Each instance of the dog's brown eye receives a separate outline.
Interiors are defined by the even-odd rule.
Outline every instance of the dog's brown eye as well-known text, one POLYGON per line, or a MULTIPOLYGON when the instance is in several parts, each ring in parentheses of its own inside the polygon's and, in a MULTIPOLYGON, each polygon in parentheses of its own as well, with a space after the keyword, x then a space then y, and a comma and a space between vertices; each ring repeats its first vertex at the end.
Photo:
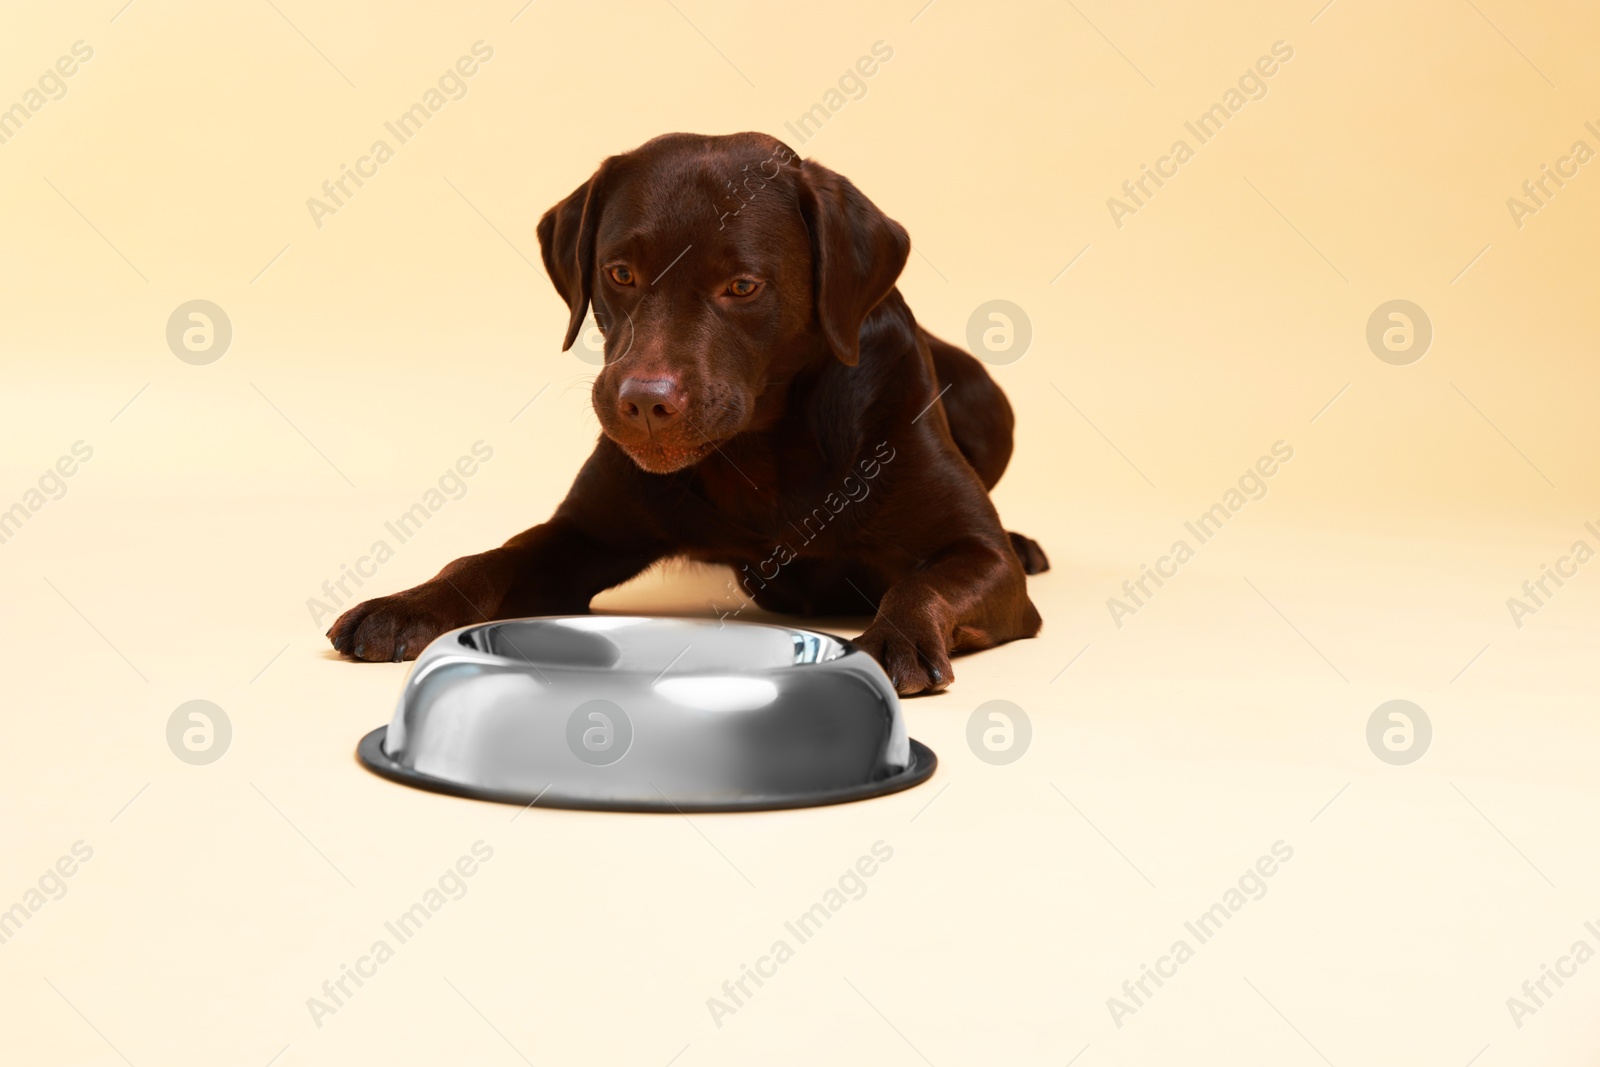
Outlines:
POLYGON ((625 286, 632 285, 634 280, 633 274, 628 267, 619 265, 609 268, 609 274, 612 280, 617 284, 625 286))
POLYGON ((730 283, 728 290, 729 294, 738 297, 744 297, 752 295, 759 287, 759 283, 753 279, 741 278, 730 283))

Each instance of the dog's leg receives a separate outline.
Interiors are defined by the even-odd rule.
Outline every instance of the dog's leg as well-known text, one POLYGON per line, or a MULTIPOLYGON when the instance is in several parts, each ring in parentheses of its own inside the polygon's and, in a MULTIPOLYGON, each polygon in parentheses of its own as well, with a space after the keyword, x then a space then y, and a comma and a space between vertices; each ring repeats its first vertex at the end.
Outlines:
POLYGON ((455 560, 430 580, 400 593, 367 601, 345 612, 326 633, 336 650, 358 660, 397 661, 414 659, 430 641, 449 630, 482 622, 524 616, 586 613, 592 596, 629 579, 674 550, 657 525, 650 521, 650 510, 635 467, 619 451, 602 443, 584 464, 568 494, 549 521, 517 535, 498 548, 455 560))
POLYGON ((583 614, 594 595, 639 573, 663 554, 643 546, 603 543, 560 516, 523 533, 496 549, 455 560, 430 580, 404 592, 363 602, 342 615, 327 633, 335 649, 354 658, 369 661, 413 660, 430 641, 451 629, 495 619, 534 615, 583 614))
POLYGON ((947 546, 927 564, 895 582, 879 602, 876 618, 856 642, 878 660, 901 695, 937 692, 947 687, 953 679, 949 653, 981 650, 1014 639, 1036 636, 1041 626, 1040 616, 1027 596, 1022 568, 1013 550, 975 535, 947 546))

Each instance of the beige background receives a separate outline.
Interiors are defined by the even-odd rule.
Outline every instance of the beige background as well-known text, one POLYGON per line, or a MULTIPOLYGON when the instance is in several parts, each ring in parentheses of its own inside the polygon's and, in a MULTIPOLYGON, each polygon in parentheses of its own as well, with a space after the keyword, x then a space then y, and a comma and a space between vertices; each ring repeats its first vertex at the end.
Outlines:
MULTIPOLYGON (((1600 963, 1585 966, 1519 1029, 1505 1003, 1600 921, 1595 699, 1600 564, 1588 564, 1519 629, 1505 602, 1600 521, 1595 352, 1600 162, 1590 162, 1519 229, 1505 202, 1600 124, 1593 6, 1480 0, 1195 4, 822 4, 461 2, 427 12, 374 3, 75 1, 6 11, 0 39, 0 108, 17 101, 80 39, 95 53, 0 151, 6 254, 0 258, 0 507, 10 507, 79 439, 95 454, 0 550, 8 704, 0 907, 11 906, 78 840, 95 853, 0 951, 4 1059, 35 1064, 627 1063, 1578 1064, 1600 1056, 1600 963), (881 801, 807 812, 677 819, 514 810, 401 790, 353 763, 355 739, 386 719, 405 667, 340 663, 305 606, 478 439, 495 457, 368 585, 389 592, 545 517, 593 442, 586 362, 558 351, 565 311, 539 268, 533 222, 607 154, 674 130, 766 130, 851 177, 915 239, 902 287, 924 324, 957 341, 979 303, 1004 298, 1025 309, 1035 336, 1024 358, 993 369, 1019 413, 1019 452, 995 495, 1007 524, 1041 540, 1055 569, 1029 583, 1047 623, 1041 638, 959 661, 950 692, 907 704, 913 732, 941 754, 932 783, 881 801), (1137 616, 1114 625, 1106 601, 1280 439, 1296 456, 1137 616), (319 1029, 305 1003, 480 838, 495 856, 428 926, 319 1029), (705 1005, 879 839, 895 858, 739 1012, 715 1026, 705 1005), (1147 1005, 1115 1026, 1107 1002, 1279 839, 1295 856, 1147 1005), (305 205, 479 39, 495 57, 321 229, 305 205), (1280 39, 1294 58, 1121 229, 1105 204, 1280 39), (168 715, 196 697, 225 708, 235 736, 219 763, 189 767, 166 748, 168 715), (1399 297, 1425 308, 1436 337, 1419 363, 1381 363, 1363 339, 1373 309, 1399 297), (1435 736, 1420 762, 1390 767, 1366 747, 1368 715, 1395 697, 1423 706, 1435 736), (196 297, 224 307, 235 337, 219 362, 191 367, 166 348, 168 315, 196 297), (996 698, 1025 709, 1034 739, 1021 760, 991 767, 966 747, 968 716, 996 698), (881 39, 895 54, 807 144, 785 130, 881 39)), ((722 576, 671 568, 604 597, 600 607, 709 613, 722 576)))

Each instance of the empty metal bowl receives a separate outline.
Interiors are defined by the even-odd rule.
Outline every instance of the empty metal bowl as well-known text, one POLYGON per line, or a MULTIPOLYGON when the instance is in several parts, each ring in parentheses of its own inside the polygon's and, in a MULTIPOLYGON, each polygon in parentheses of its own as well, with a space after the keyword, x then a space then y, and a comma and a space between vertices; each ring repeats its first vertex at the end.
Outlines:
POLYGON ((499 621, 442 634, 421 653, 408 677, 391 723, 363 737, 357 755, 368 769, 404 784, 462 796, 526 805, 618 811, 709 812, 790 808, 858 800, 908 788, 929 778, 937 764, 934 752, 908 736, 898 697, 877 662, 842 637, 784 626, 703 620, 588 615, 499 621))

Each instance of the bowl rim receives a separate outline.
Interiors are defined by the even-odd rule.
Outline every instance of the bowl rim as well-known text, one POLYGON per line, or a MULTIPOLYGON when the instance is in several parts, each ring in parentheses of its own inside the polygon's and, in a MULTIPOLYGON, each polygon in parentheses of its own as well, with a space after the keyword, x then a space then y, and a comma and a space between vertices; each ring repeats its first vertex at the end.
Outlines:
POLYGON ((424 774, 395 761, 382 749, 388 728, 387 723, 366 734, 357 745, 356 758, 365 768, 382 777, 409 787, 468 799, 520 806, 582 811, 663 814, 690 814, 787 810, 861 801, 909 789, 931 778, 937 767, 937 755, 919 740, 908 738, 912 761, 898 773, 877 782, 805 794, 761 794, 720 800, 675 802, 663 795, 660 802, 600 799, 553 794, 550 787, 535 796, 518 791, 480 787, 424 774))
MULTIPOLYGON (((498 665, 529 668, 537 673, 547 670, 562 672, 622 674, 657 674, 648 667, 592 667, 533 662, 525 658, 486 650, 467 643, 463 639, 467 635, 510 624, 544 622, 560 622, 572 619, 602 619, 635 620, 649 623, 666 622, 682 622, 721 629, 727 625, 726 621, 693 616, 670 616, 590 613, 546 616, 524 616, 473 623, 443 634, 430 645, 450 639, 452 654, 467 653, 498 665)), ((755 627, 814 635, 835 642, 841 649, 839 655, 827 660, 750 668, 729 668, 719 672, 756 677, 771 673, 811 667, 829 668, 851 657, 866 654, 853 640, 827 630, 765 621, 735 620, 734 625, 743 628, 755 627)))

